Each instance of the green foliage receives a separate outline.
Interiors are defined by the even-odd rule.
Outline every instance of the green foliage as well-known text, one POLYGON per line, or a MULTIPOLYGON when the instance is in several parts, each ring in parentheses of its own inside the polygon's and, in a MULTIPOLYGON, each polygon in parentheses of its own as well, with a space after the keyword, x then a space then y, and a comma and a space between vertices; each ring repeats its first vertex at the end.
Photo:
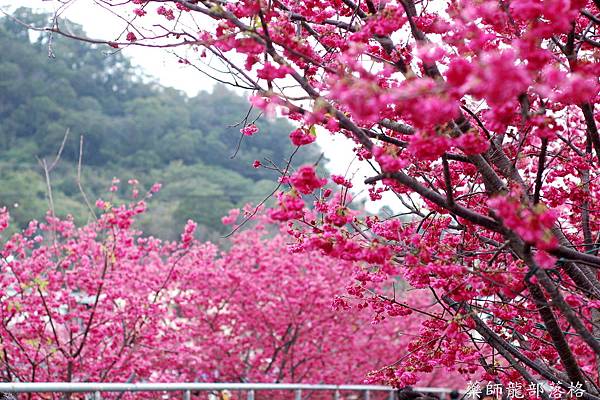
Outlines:
MULTIPOLYGON (((41 219, 48 208, 46 184, 38 160, 53 160, 66 132, 70 130, 60 162, 50 175, 56 214, 72 213, 77 221, 85 221, 90 215, 76 182, 80 135, 84 137, 82 183, 91 201, 104 196, 113 176, 125 181, 136 177, 146 189, 154 182, 163 182, 163 189, 149 204, 151 211, 142 225, 148 233, 168 238, 176 237, 187 219, 191 218, 200 223, 208 237, 223 233, 220 219, 231 207, 239 207, 249 202, 258 203, 273 190, 274 172, 250 167, 254 159, 268 159, 281 166, 294 150, 287 136, 293 128, 286 122, 257 120, 260 132, 252 137, 244 137, 236 157, 232 159, 241 136, 237 123, 248 113, 247 100, 218 85, 212 93, 204 92, 191 98, 176 90, 147 83, 120 52, 54 36, 50 50, 56 57, 49 58, 49 39, 47 35, 30 35, 22 26, 7 17, 0 20, 0 46, 3 50, 0 66, 0 161, 3 188, 0 192, 0 205, 8 205, 17 224, 22 227, 31 218, 41 219)), ((38 26, 47 26, 50 17, 22 8, 14 13, 18 18, 38 26)), ((294 156, 294 165, 313 162, 319 157, 317 147, 307 147, 294 156)), ((123 201, 128 195, 125 184, 115 196, 123 201)), ((83 32, 80 26, 64 21, 72 32, 83 32)))

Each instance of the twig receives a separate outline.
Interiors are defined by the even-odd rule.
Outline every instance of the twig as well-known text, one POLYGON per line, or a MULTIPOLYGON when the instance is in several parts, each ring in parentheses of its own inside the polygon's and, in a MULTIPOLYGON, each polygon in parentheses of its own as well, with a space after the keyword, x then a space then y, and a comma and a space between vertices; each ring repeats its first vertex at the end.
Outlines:
POLYGON ((77 172, 77 176, 76 180, 78 188, 94 220, 97 220, 97 217, 93 208, 82 186, 81 173, 82 169, 83 147, 83 135, 81 135, 80 138, 79 154, 78 161, 77 172))

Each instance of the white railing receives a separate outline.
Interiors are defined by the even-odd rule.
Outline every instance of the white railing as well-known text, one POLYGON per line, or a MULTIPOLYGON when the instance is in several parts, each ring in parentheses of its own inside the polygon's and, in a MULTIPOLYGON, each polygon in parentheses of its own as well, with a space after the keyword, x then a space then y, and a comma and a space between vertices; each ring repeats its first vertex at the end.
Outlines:
MULTIPOLYGON (((347 391, 360 392, 364 400, 369 400, 371 392, 387 392, 390 400, 395 399, 396 390, 388 386, 364 385, 291 384, 245 383, 59 383, 49 382, 47 383, 0 383, 0 392, 9 393, 92 393, 94 400, 102 400, 102 393, 111 392, 182 392, 183 400, 190 400, 192 392, 211 392, 224 390, 245 392, 247 400, 254 400, 256 391, 292 391, 294 400, 302 400, 303 392, 322 391, 328 391, 333 392, 333 399, 340 399, 340 392, 347 391)), ((442 395, 449 393, 453 389, 439 388, 423 388, 415 387, 414 390, 423 393, 442 395)))

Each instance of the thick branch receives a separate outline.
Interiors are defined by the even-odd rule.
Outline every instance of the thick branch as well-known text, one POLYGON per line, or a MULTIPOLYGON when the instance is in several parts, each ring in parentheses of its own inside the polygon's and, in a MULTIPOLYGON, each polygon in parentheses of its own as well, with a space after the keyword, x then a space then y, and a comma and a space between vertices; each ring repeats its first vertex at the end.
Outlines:
POLYGON ((596 155, 600 163, 600 137, 593 113, 593 106, 589 103, 585 103, 579 107, 582 111, 586 122, 587 128, 587 132, 590 140, 594 148, 596 155))
POLYGON ((576 331, 597 355, 600 355, 600 343, 596 340, 585 326, 579 317, 575 313, 572 307, 568 305, 557 287, 549 278, 546 271, 538 269, 536 273, 538 280, 552 299, 552 303, 560 310, 567 320, 573 327, 576 331))
POLYGON ((585 387, 587 386, 585 380, 577 362, 567 342, 564 334, 547 302, 542 290, 539 286, 528 281, 527 283, 528 289, 538 307, 538 311, 550 336, 555 346, 564 367, 572 383, 579 382, 585 387))
POLYGON ((364 180, 366 184, 371 184, 384 179, 393 179, 405 186, 411 189, 423 197, 439 206, 452 212, 458 216, 476 224, 496 232, 500 232, 500 227, 495 220, 464 207, 457 204, 452 205, 448 204, 446 198, 433 190, 427 188, 415 179, 401 172, 396 172, 392 173, 384 173, 364 180))

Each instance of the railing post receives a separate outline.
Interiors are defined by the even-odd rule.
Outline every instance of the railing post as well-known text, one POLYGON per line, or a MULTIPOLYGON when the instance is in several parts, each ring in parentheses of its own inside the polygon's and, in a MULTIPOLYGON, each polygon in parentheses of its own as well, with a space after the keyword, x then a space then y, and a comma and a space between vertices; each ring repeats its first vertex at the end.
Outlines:
POLYGON ((336 390, 334 394, 334 400, 340 400, 340 394, 339 390, 336 390))
POLYGON ((187 390, 185 392, 184 390, 183 396, 183 400, 191 400, 191 391, 187 390))
POLYGON ((370 400, 370 392, 369 390, 365 390, 364 393, 364 400, 370 400))
POLYGON ((253 391, 252 389, 248 391, 247 396, 247 400, 254 400, 255 398, 254 393, 254 389, 253 391))
POLYGON ((394 400, 396 399, 395 392, 396 391, 392 390, 389 393, 389 395, 388 400, 394 400))
POLYGON ((302 400, 302 391, 300 389, 296 389, 298 390, 295 390, 295 395, 294 399, 297 400, 302 400))
POLYGON ((94 400, 102 400, 102 397, 100 391, 95 391, 94 394, 94 400))

